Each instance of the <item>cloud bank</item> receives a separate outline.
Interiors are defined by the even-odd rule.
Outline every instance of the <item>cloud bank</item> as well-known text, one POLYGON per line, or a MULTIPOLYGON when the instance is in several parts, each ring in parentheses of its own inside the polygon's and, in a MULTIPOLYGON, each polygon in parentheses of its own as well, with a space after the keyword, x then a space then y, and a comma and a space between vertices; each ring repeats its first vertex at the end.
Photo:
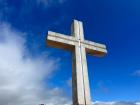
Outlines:
POLYGON ((69 102, 68 98, 65 96, 63 90, 58 87, 49 88, 48 84, 44 83, 45 80, 46 82, 51 75, 57 68, 58 61, 48 57, 47 56, 44 60, 44 56, 34 57, 29 56, 31 55, 27 48, 26 47, 26 41, 24 37, 23 37, 25 33, 23 33, 11 28, 9 25, 5 24, 1 24, 0 27, 0 105, 38 105, 42 103, 44 103, 48 105, 63 105, 69 102))
POLYGON ((125 102, 121 101, 123 102, 96 102, 92 105, 140 105, 140 103, 132 102, 125 102))

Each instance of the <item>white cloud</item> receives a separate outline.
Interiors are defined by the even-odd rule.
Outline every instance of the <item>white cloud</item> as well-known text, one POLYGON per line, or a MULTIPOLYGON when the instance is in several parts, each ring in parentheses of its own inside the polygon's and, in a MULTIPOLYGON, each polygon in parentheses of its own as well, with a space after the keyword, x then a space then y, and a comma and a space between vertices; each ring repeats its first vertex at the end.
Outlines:
POLYGON ((57 87, 51 88, 51 90, 48 86, 44 85, 43 81, 48 77, 57 69, 57 65, 58 61, 48 57, 47 56, 44 60, 43 56, 37 57, 30 57, 30 53, 28 51, 25 44, 26 40, 23 37, 25 33, 23 33, 11 28, 9 25, 5 24, 1 24, 0 27, 0 105, 38 105, 41 103, 45 103, 48 105, 61 105, 66 103, 70 101, 69 100, 64 94, 63 90, 57 87))

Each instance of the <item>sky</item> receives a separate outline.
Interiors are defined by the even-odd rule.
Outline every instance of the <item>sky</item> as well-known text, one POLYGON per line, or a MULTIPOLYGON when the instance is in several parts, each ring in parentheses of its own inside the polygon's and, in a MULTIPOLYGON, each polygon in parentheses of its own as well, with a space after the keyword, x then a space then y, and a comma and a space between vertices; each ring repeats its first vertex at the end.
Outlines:
POLYGON ((0 0, 0 105, 37 105, 44 102, 47 105, 70 105, 72 92, 71 90, 72 62, 72 58, 71 53, 60 49, 47 47, 45 42, 48 30, 68 35, 71 35, 70 29, 72 21, 75 19, 82 21, 84 25, 84 31, 85 39, 88 40, 104 44, 107 46, 108 54, 103 57, 98 57, 87 55, 88 69, 92 101, 96 105, 139 105, 140 99, 140 54, 140 5, 140 0, 68 0, 0 0))

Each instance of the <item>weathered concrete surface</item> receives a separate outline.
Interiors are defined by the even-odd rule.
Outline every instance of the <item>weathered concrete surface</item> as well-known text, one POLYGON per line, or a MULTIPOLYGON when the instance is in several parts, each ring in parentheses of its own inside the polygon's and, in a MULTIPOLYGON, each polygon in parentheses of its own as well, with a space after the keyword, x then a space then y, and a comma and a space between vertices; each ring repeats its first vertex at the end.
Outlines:
POLYGON ((91 54, 97 56, 102 56, 106 54, 107 53, 106 46, 102 44, 97 43, 85 40, 84 39, 84 35, 83 26, 82 22, 75 20, 74 21, 71 26, 71 32, 72 36, 65 35, 49 31, 48 33, 47 40, 47 45, 58 48, 60 48, 71 51, 73 56, 72 57, 72 87, 73 101, 73 105, 92 105, 91 102, 90 90, 89 83, 88 73, 87 66, 86 53, 91 54))
POLYGON ((74 22, 71 27, 72 28, 72 32, 71 32, 73 37, 75 37, 75 39, 76 39, 78 43, 76 43, 75 48, 72 53, 73 53, 73 72, 71 72, 75 75, 72 76, 72 83, 73 91, 72 89, 73 93, 73 105, 77 104, 81 104, 85 103, 84 94, 84 90, 83 75, 82 67, 81 56, 80 46, 79 43, 80 45, 79 40, 80 39, 79 36, 80 31, 79 29, 79 25, 74 19, 74 22))

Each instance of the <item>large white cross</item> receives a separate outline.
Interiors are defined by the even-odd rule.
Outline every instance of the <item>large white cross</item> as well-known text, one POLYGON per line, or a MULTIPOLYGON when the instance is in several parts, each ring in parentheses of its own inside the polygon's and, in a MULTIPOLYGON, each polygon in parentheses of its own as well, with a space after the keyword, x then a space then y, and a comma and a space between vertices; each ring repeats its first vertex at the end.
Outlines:
POLYGON ((60 48, 71 51, 72 53, 72 65, 73 63, 72 70, 72 87, 73 101, 73 105, 92 105, 91 100, 90 91, 88 74, 87 67, 86 53, 89 54, 91 54, 97 56, 102 56, 107 53, 106 46, 102 44, 97 43, 85 40, 84 38, 83 25, 81 21, 75 20, 73 21, 71 28, 71 32, 72 36, 65 35, 49 31, 48 32, 47 41, 47 45, 58 48, 60 48))

